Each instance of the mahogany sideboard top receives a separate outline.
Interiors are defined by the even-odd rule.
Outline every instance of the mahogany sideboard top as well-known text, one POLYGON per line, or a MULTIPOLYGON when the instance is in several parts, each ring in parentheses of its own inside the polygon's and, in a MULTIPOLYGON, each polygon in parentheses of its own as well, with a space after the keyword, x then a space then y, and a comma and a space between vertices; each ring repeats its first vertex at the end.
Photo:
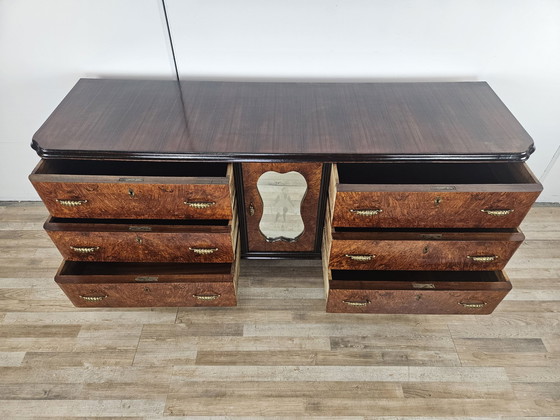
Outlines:
POLYGON ((185 81, 81 79, 33 137, 32 147, 44 158, 205 160, 210 161, 312 161, 333 162, 418 160, 525 161, 534 150, 532 139, 492 90, 486 82, 422 83, 285 83, 185 81))

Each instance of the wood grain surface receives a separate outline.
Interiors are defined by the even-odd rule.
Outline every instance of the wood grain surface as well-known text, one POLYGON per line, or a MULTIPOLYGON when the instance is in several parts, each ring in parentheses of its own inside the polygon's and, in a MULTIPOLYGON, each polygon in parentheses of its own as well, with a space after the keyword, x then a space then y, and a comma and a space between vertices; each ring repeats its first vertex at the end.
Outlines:
POLYGON ((329 287, 327 305, 327 312, 397 314, 406 313, 417 314, 490 314, 503 299, 511 289, 511 285, 506 275, 498 271, 471 272, 459 271, 450 272, 436 271, 370 271, 334 270, 329 273, 329 287))
POLYGON ((337 192, 335 208, 333 218, 333 227, 374 227, 397 228, 515 228, 519 225, 541 192, 421 192, 407 191, 407 186, 397 186, 402 190, 398 192, 337 192), (351 210, 371 209, 382 210, 379 214, 363 216, 351 210), (496 216, 487 212, 494 210, 514 210, 509 214, 496 216))
POLYGON ((321 189, 322 163, 242 163, 243 177, 244 199, 245 200, 244 215, 246 221, 248 245, 248 251, 291 252, 314 251, 316 238, 322 232, 317 232, 319 196, 321 189), (268 171, 272 171, 282 174, 295 171, 303 175, 307 184, 307 188, 300 207, 301 215, 304 225, 304 231, 294 242, 284 241, 269 242, 261 231, 259 226, 263 213, 264 203, 257 187, 257 183, 261 175, 268 171), (251 205, 254 210, 252 215, 250 210, 251 205))
POLYGON ((201 417, 226 418, 335 418, 355 420, 521 420, 550 420, 560 418, 560 339, 557 327, 560 322, 560 207, 533 207, 521 227, 527 238, 506 267, 513 288, 491 316, 331 314, 325 312, 321 261, 242 260, 238 292, 238 306, 229 308, 75 308, 52 279, 62 259, 41 226, 48 214, 42 203, 5 203, 0 206, 0 413, 1 419, 80 418, 118 418, 141 419, 201 417))
POLYGON ((159 232, 133 231, 123 232, 99 231, 95 223, 90 223, 88 231, 61 230, 57 231, 46 231, 65 259, 75 261, 138 262, 178 262, 201 263, 224 263, 233 261, 232 234, 228 228, 223 233, 203 232, 185 232, 177 231, 159 232))
MULTIPOLYGON (((141 172, 137 178, 121 177, 115 174, 102 176, 83 174, 59 174, 48 171, 44 174, 42 168, 49 162, 41 161, 29 178, 51 214, 56 217, 76 218, 157 219, 230 219, 232 215, 229 183, 232 176, 231 167, 223 177, 172 177, 174 178, 144 176, 141 172), (80 205, 64 205, 66 200, 74 201, 80 205), (204 208, 197 207, 197 203, 210 203, 204 208)), ((123 168, 128 163, 122 163, 123 168)))
POLYGON ((506 164, 493 163, 484 165, 476 164, 407 164, 389 165, 385 164, 333 165, 332 177, 337 187, 332 223, 334 227, 432 228, 517 228, 542 190, 542 186, 524 163, 506 164))
POLYGON ((442 83, 280 83, 183 81, 179 84, 172 81, 81 79, 33 137, 33 146, 41 156, 55 158, 166 158, 210 160, 342 161, 430 159, 479 160, 525 160, 534 150, 532 139, 488 85, 484 82, 442 83))
POLYGON ((499 232, 429 232, 334 232, 329 262, 329 267, 333 269, 366 270, 499 270, 503 269, 524 238, 522 233, 515 231, 511 233, 499 232))

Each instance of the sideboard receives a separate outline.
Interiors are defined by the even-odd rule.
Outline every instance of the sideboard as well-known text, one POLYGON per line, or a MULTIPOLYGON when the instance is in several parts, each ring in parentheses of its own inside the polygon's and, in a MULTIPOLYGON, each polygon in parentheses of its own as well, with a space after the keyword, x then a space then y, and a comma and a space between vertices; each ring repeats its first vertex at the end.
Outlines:
POLYGON ((534 150, 532 139, 485 82, 394 83, 289 83, 81 79, 33 137, 32 146, 42 159, 29 177, 50 213, 44 227, 64 259, 54 279, 76 307, 201 306, 235 306, 240 258, 322 258, 327 311, 366 313, 490 314, 512 287, 503 269, 524 238, 518 227, 543 188, 524 162, 534 150))

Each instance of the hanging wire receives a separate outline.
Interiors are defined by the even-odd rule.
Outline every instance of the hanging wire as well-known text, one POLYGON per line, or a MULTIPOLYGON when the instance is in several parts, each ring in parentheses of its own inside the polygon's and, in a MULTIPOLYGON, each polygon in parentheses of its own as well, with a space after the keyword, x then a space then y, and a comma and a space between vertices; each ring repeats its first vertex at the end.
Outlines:
POLYGON ((170 28, 169 22, 165 0, 161 0, 164 14, 168 37, 170 44, 172 57, 176 76, 177 82, 180 82, 179 74, 178 69, 173 41, 170 28))

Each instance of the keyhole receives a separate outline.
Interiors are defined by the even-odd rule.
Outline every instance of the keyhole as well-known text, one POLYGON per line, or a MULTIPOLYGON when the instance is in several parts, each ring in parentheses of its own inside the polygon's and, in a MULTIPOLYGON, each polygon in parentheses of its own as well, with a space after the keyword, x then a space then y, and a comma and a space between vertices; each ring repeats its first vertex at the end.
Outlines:
POLYGON ((134 198, 135 197, 135 193, 133 189, 129 188, 128 193, 131 198, 134 198))
POLYGON ((148 292, 147 293, 151 291, 150 288, 146 287, 144 287, 144 292, 148 292))
POLYGON ((422 295, 421 297, 421 295, 416 295, 415 298, 417 301, 421 300, 422 295))
POLYGON ((442 198, 440 197, 436 197, 434 201, 435 206, 439 206, 440 202, 441 204, 442 198))
POLYGON ((136 242, 139 244, 142 244, 143 243, 143 239, 142 238, 137 236, 136 238, 136 242))
POLYGON ((423 253, 426 254, 428 253, 429 249, 428 245, 427 247, 426 245, 423 249, 423 253))

